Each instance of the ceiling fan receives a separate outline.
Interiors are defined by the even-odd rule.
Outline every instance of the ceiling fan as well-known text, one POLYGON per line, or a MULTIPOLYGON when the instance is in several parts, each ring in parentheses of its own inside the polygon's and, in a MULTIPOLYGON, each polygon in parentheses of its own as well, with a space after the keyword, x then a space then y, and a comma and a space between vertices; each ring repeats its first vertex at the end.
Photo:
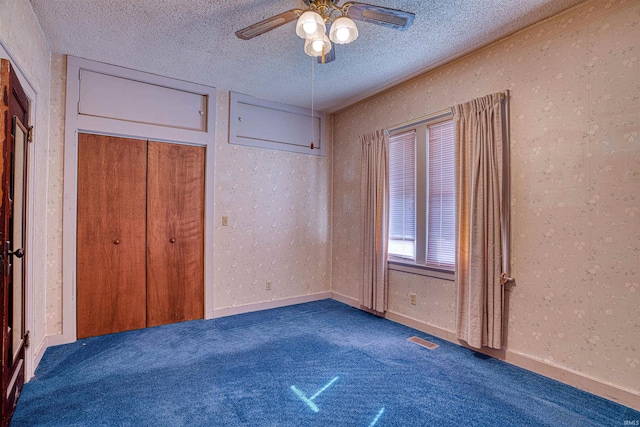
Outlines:
POLYGON ((358 37, 358 30, 353 20, 361 21, 375 24, 398 30, 404 31, 412 25, 416 14, 410 12, 356 2, 348 1, 341 6, 337 4, 342 0, 302 0, 307 9, 291 9, 237 31, 235 35, 241 39, 248 40, 297 19, 296 32, 300 37, 305 39, 305 52, 310 56, 318 57, 318 62, 323 63, 329 62, 335 59, 334 43, 345 44, 352 42, 358 37))

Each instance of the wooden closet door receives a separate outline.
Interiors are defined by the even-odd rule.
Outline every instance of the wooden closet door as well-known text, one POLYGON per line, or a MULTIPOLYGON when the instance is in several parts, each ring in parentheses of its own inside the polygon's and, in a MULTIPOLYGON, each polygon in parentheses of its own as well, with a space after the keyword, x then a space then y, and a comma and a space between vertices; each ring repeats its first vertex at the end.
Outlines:
POLYGON ((151 326, 203 318, 204 314, 204 208, 205 148, 201 147, 154 142, 148 142, 147 220, 147 325, 151 326))
POLYGON ((147 154, 146 141, 88 134, 79 134, 78 149, 77 273, 77 336, 82 338, 146 327, 146 275, 145 262, 146 240, 146 172, 147 154))

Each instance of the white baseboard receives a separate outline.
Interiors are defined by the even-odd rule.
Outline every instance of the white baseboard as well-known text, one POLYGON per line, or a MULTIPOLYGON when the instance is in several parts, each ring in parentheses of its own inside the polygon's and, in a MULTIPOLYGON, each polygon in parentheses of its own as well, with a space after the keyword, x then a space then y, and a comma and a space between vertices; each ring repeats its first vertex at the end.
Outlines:
MULTIPOLYGON (((332 298, 331 292, 322 292, 319 293, 278 300, 269 301, 260 303, 244 305, 243 306, 214 310, 214 318, 226 317, 227 316, 275 308, 325 299, 332 298)), ((47 348, 50 347, 75 342, 75 340, 69 336, 64 334, 53 335, 45 336, 34 351, 33 356, 33 370, 31 374, 35 372, 47 348)))
POLYGON ((41 340, 36 347, 33 348, 31 356, 31 363, 26 364, 25 378, 25 382, 28 382, 33 377, 43 355, 47 347, 46 342, 46 336, 41 340))
MULTIPOLYGON (((427 324, 419 320, 408 317, 401 314, 388 311, 385 317, 390 320, 421 331, 456 344, 490 356, 563 383, 640 411, 640 393, 617 386, 604 383, 597 379, 579 372, 551 364, 524 354, 507 349, 499 350, 484 348, 479 350, 468 346, 465 342, 458 340, 455 336, 455 332, 427 324)), ((342 299, 334 298, 343 303, 342 299)))
POLYGON ((331 292, 331 298, 337 301, 356 308, 360 308, 359 300, 351 297, 334 292, 331 292))
POLYGON ((41 360, 44 353, 48 347, 46 343, 47 339, 46 335, 34 350, 33 355, 33 373, 39 364, 41 360))
POLYGON ((326 299, 333 297, 330 291, 318 293, 294 297, 257 303, 219 309, 214 310, 214 318, 218 318, 235 315, 281 307, 326 299))
MULTIPOLYGON (((484 348, 480 350, 470 347, 462 341, 456 339, 455 332, 427 324, 421 321, 389 310, 385 317, 390 320, 473 350, 558 381, 640 411, 640 394, 632 390, 604 383, 597 379, 579 372, 551 364, 521 353, 507 349, 499 350, 484 348)), ((219 309, 214 311, 214 318, 219 318, 239 314, 276 308, 330 298, 356 308, 361 308, 358 300, 354 298, 334 292, 323 292, 319 293, 234 307, 219 309)), ((45 336, 34 352, 34 373, 47 347, 68 343, 68 339, 62 335, 45 336)))
POLYGON ((56 346, 59 345, 71 343, 76 341, 75 339, 71 339, 63 334, 60 334, 56 335, 49 335, 45 337, 46 341, 46 347, 56 346))
POLYGON ((28 382, 35 374, 35 372, 45 352, 49 347, 58 345, 63 344, 69 343, 68 339, 62 335, 51 335, 49 336, 45 336, 40 342, 36 348, 34 348, 32 359, 32 366, 31 371, 27 373, 27 378, 24 379, 28 382))

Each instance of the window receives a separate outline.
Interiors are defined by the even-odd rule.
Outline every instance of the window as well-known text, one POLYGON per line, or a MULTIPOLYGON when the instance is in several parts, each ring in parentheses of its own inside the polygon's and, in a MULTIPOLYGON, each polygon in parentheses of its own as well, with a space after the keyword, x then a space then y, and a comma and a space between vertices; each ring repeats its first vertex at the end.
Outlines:
POLYGON ((454 126, 450 114, 444 114, 428 121, 392 130, 389 145, 390 220, 389 227, 389 261, 453 272, 455 268, 455 179, 454 126))
POLYGON ((389 254, 402 258, 415 260, 415 132, 411 131, 389 138, 389 176, 390 198, 389 213, 390 217, 389 226, 389 254))

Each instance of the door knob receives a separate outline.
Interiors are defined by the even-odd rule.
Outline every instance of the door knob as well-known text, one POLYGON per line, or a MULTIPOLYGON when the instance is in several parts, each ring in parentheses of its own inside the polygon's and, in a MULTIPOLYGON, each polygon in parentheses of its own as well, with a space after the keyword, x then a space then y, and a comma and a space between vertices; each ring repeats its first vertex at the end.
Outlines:
POLYGON ((119 245, 120 243, 120 242, 117 238, 116 241, 115 239, 113 243, 116 245, 119 245))
POLYGON ((8 251, 8 254, 11 255, 15 256, 18 258, 22 258, 24 255, 24 249, 20 248, 15 251, 8 251))
POLYGON ((170 243, 175 243, 176 239, 175 238, 171 238, 170 241, 170 243))

